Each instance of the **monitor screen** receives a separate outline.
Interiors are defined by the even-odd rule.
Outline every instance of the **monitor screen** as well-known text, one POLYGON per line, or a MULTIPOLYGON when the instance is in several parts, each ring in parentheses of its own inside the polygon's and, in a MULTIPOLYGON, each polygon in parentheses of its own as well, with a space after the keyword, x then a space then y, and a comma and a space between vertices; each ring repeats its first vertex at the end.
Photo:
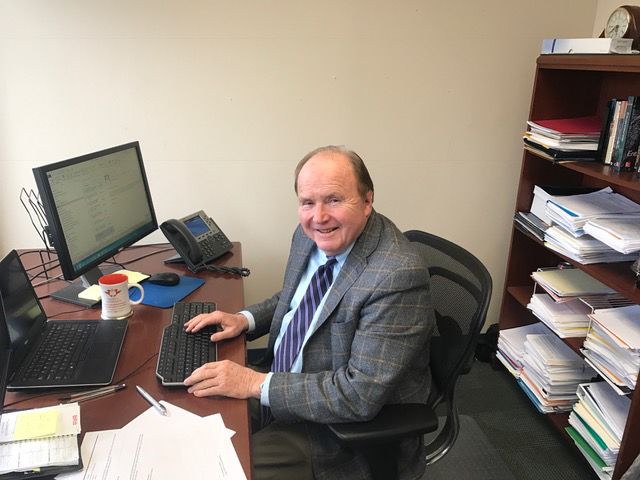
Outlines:
POLYGON ((101 273, 97 266, 106 259, 157 229, 157 223, 143 163, 139 143, 134 142, 33 169, 34 175, 46 215, 53 243, 59 259, 61 268, 65 279, 72 280, 82 276, 84 285, 96 284, 101 273))

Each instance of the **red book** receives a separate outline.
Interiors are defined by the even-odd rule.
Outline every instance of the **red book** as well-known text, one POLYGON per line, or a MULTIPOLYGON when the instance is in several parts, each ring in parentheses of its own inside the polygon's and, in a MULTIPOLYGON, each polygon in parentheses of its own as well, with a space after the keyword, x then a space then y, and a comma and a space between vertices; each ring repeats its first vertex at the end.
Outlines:
POLYGON ((553 134, 560 135, 592 135, 596 136, 600 134, 602 122, 597 116, 586 116, 582 117, 557 119, 541 120, 536 120, 528 122, 529 125, 535 128, 548 131, 553 134))

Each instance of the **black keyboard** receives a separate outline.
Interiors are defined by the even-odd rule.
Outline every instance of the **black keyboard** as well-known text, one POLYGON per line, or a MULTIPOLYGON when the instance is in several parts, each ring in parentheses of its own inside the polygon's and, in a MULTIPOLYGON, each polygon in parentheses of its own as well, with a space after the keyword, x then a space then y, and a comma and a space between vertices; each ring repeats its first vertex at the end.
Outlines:
POLYGON ((26 381, 34 380, 58 383, 74 378, 78 370, 78 365, 85 358, 89 348, 88 341, 93 334, 97 327, 97 322, 52 322, 48 324, 44 333, 44 337, 32 357, 18 373, 15 380, 26 381))
POLYGON ((174 305, 171 324, 165 327, 160 349, 156 371, 157 376, 165 386, 182 386, 184 380, 197 368, 205 363, 215 361, 217 357, 216 344, 210 341, 210 336, 218 330, 217 326, 209 326, 195 333, 188 333, 184 331, 183 325, 192 318, 202 313, 209 313, 216 310, 216 304, 212 302, 179 302, 174 305))

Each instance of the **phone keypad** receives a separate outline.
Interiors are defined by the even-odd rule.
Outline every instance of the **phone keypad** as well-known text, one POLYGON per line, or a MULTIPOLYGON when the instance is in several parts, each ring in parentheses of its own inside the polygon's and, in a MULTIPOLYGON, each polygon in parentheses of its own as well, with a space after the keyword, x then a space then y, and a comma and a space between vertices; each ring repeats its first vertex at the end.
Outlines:
POLYGON ((221 250, 227 250, 229 242, 223 234, 218 233, 216 234, 210 235, 201 241, 200 244, 205 260, 210 258, 219 256, 221 250))

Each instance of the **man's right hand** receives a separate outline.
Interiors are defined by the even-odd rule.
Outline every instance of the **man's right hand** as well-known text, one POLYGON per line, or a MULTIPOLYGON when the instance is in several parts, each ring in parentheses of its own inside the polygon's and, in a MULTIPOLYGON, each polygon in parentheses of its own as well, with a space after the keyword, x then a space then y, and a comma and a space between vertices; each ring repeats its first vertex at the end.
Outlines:
POLYGON ((189 320, 184 326, 186 332, 196 332, 209 325, 219 325, 221 330, 211 336, 211 342, 217 342, 226 339, 232 338, 237 336, 248 329, 248 321, 246 317, 240 313, 232 314, 220 311, 216 311, 206 314, 201 314, 189 320))

